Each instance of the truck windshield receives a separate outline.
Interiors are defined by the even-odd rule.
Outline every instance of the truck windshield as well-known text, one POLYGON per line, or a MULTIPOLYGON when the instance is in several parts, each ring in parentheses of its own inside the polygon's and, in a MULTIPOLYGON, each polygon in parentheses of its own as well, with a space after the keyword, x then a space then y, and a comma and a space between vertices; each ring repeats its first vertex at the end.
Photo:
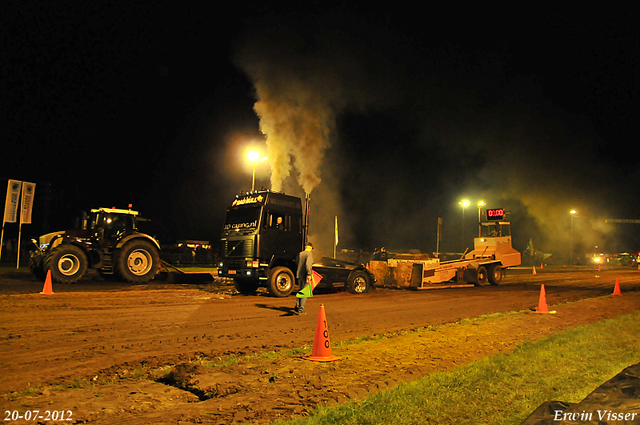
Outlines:
POLYGON ((228 210, 224 227, 224 233, 227 234, 232 231, 254 231, 258 226, 261 209, 259 208, 249 207, 251 208, 233 208, 228 210))

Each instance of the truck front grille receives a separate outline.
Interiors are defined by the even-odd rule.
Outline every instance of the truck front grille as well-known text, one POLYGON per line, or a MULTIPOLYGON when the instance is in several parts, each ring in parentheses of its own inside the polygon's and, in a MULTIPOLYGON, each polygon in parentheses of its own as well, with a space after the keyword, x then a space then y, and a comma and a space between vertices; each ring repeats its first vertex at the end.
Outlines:
POLYGON ((236 257, 247 258, 253 258, 254 252, 254 239, 242 239, 240 240, 229 240, 225 241, 224 248, 224 256, 228 258, 236 257))
POLYGON ((225 263, 226 268, 234 270, 237 270, 243 268, 245 264, 245 260, 243 259, 228 259, 225 263))

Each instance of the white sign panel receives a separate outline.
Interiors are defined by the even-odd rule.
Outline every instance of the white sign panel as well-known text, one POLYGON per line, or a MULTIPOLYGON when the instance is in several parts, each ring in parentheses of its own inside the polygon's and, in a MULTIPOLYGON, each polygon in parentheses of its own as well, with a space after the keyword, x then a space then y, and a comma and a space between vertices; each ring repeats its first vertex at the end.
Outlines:
POLYGON ((8 185, 5 206, 4 218, 4 222, 16 223, 17 219, 18 205, 21 186, 22 181, 14 180, 9 180, 8 185))
POLYGON ((23 182, 22 189, 22 195, 21 218, 21 223, 31 224, 32 209, 36 183, 23 182))

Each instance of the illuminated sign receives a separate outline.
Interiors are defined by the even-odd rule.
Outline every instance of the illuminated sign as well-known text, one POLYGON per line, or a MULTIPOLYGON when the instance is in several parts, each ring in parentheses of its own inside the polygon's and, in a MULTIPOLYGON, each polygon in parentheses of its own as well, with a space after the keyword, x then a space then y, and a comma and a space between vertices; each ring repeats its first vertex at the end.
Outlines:
POLYGON ((256 228, 257 226, 257 221, 253 221, 253 222, 226 224, 225 223, 224 230, 236 229, 234 230, 238 231, 241 229, 249 229, 256 228))
POLYGON ((504 218, 504 209, 488 209, 486 210, 487 216, 487 220, 490 221, 496 221, 503 220, 504 218))
POLYGON ((243 198, 235 199, 232 204, 232 206, 244 205, 248 204, 257 203, 262 203, 263 199, 265 198, 261 195, 256 196, 258 197, 251 197, 251 196, 243 198))

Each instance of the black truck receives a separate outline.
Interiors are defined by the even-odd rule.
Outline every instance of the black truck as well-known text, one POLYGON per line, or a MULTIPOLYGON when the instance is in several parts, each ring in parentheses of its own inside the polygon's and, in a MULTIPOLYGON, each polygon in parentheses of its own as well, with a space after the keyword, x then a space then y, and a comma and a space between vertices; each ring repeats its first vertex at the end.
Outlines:
MULTIPOLYGON (((296 257, 302 249, 307 238, 308 222, 308 197, 305 203, 305 215, 301 198, 267 190, 238 194, 227 212, 221 239, 221 253, 224 259, 218 266, 218 276, 234 279, 236 289, 242 294, 252 294, 261 286, 266 287, 272 296, 283 297, 290 295, 296 285, 296 257)), ((349 292, 356 294, 366 293, 372 288, 375 281, 373 276, 364 266, 328 258, 322 258, 320 262, 314 263, 313 269, 323 277, 318 288, 333 288, 346 287, 349 292)))

